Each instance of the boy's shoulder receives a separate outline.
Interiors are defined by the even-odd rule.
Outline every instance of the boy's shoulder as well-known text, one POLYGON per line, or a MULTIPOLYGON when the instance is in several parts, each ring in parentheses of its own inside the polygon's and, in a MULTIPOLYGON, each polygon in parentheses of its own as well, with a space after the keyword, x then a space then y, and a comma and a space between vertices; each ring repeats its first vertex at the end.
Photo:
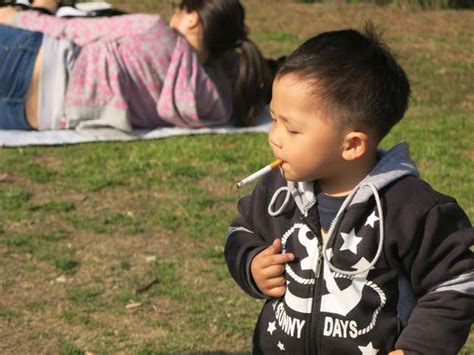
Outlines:
MULTIPOLYGON (((437 205, 441 205, 449 203, 457 203, 456 199, 440 192, 436 190, 426 181, 416 176, 409 175, 395 181, 388 185, 382 190, 382 194, 386 196, 386 199, 389 204, 411 205, 411 204, 430 209, 437 205)), ((264 176, 257 184, 254 189, 256 192, 263 193, 267 192, 273 194, 278 189, 282 187, 287 186, 287 182, 278 169, 275 169, 264 176)))
POLYGON ((420 204, 434 205, 448 203, 457 201, 452 197, 444 194, 436 190, 426 181, 416 176, 410 175, 395 181, 387 186, 386 194, 397 200, 417 202, 420 204))
MULTIPOLYGON (((251 193, 244 196, 239 200, 239 205, 245 201, 245 204, 253 205, 254 208, 266 208, 272 199, 279 189, 287 186, 287 182, 284 178, 281 173, 278 169, 274 169, 263 176, 257 183, 253 189, 251 193)), ((278 193, 282 197, 285 195, 281 189, 278 193)))
POLYGON ((287 186, 287 180, 283 176, 279 169, 274 169, 268 173, 261 178, 255 187, 254 191, 261 193, 274 193, 276 189, 281 188, 279 187, 287 186))
POLYGON ((406 176, 394 182, 386 187, 382 192, 386 202, 386 207, 388 212, 393 215, 397 215, 402 218, 405 216, 413 218, 426 216, 431 211, 436 208, 453 208, 461 214, 465 213, 454 198, 435 190, 429 183, 418 177, 414 176, 406 176))

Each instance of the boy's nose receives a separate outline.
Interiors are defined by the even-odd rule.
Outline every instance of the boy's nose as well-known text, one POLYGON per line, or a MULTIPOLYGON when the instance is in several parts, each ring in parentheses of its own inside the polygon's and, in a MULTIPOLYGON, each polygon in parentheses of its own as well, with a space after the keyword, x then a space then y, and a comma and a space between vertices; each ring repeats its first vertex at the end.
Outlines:
POLYGON ((279 135, 276 129, 271 129, 269 133, 268 140, 270 146, 275 149, 281 149, 282 145, 281 144, 281 140, 279 135))

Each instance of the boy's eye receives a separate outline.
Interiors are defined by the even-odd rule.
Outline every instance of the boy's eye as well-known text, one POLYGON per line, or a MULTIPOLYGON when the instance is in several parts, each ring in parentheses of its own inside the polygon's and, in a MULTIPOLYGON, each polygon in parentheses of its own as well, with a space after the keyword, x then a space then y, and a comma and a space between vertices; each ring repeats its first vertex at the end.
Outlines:
POLYGON ((299 132, 294 130, 288 129, 287 128, 287 132, 290 134, 295 135, 293 134, 298 134, 299 132))

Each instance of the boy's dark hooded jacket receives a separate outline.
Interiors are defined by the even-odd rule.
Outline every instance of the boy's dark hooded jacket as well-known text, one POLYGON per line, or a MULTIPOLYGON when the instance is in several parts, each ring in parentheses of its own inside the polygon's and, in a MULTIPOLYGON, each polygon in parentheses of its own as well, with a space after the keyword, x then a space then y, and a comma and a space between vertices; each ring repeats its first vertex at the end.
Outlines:
POLYGON ((254 256, 272 243, 275 238, 281 238, 283 252, 293 252, 297 258, 285 265, 286 293, 282 298, 266 300, 256 326, 253 342, 253 353, 330 354, 383 354, 396 349, 403 349, 406 354, 456 354, 466 340, 474 315, 474 257, 468 246, 474 245, 474 232, 467 217, 454 199, 436 192, 426 183, 419 179, 417 170, 408 157, 407 144, 401 144, 382 154, 376 167, 353 191, 345 201, 326 236, 321 236, 313 183, 294 183, 285 181, 277 170, 266 175, 258 184, 252 194, 241 199, 238 205, 240 216, 231 223, 226 242, 225 255, 230 272, 241 288, 253 297, 265 297, 257 288, 250 273, 250 264, 254 256))

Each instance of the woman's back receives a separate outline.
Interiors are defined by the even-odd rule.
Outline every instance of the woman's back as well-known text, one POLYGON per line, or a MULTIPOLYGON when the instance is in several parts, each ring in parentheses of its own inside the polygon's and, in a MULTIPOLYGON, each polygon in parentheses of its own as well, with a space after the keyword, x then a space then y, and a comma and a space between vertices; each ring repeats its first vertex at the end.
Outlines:
POLYGON ((58 18, 27 11, 18 15, 18 21, 21 27, 46 33, 55 37, 69 39, 81 48, 73 68, 66 92, 65 103, 66 116, 70 127, 74 127, 85 120, 90 120, 86 124, 104 124, 128 130, 130 123, 136 127, 151 128, 167 125, 197 127, 227 123, 231 115, 231 96, 223 97, 198 61, 197 55, 184 38, 171 29, 159 15, 128 15, 109 18, 80 19, 76 20, 58 18))

